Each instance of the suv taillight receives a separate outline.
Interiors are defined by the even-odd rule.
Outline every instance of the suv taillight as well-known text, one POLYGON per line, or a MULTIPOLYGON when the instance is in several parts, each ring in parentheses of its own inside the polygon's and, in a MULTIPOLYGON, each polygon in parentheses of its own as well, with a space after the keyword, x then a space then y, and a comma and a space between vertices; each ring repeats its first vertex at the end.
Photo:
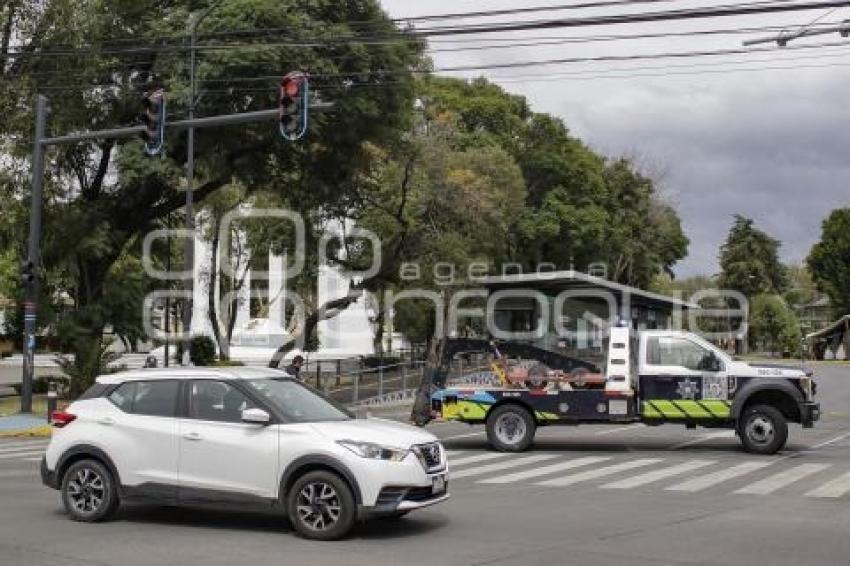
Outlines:
POLYGON ((64 411, 58 410, 51 413, 51 423, 54 427, 61 428, 69 424, 77 418, 76 415, 64 411))

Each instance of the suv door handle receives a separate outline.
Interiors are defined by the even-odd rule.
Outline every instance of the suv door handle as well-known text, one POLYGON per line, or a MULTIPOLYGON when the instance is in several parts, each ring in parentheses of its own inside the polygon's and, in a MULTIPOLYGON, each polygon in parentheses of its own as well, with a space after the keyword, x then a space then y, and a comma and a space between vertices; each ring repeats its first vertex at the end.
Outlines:
POLYGON ((101 417, 97 419, 97 423, 104 425, 111 425, 115 422, 113 418, 111 417, 101 417))
POLYGON ((196 441, 197 441, 201 440, 201 436, 199 433, 195 432, 191 432, 183 434, 183 438, 187 440, 196 441))

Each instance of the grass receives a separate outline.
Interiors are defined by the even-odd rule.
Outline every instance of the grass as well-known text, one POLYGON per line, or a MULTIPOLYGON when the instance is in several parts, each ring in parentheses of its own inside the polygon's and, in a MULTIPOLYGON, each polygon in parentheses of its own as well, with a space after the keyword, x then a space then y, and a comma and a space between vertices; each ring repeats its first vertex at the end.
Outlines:
MULTIPOLYGON (((0 416, 6 416, 15 414, 20 411, 20 405, 21 401, 19 396, 11 396, 9 397, 0 398, 0 416)), ((32 409, 34 414, 45 416, 47 415, 47 403, 46 396, 40 395, 34 395, 33 398, 32 409)))

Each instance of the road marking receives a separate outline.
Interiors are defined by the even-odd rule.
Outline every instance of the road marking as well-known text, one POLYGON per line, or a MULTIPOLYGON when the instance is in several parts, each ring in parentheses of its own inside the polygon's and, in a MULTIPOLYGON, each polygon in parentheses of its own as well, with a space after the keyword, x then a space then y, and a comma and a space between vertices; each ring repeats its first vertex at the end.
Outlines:
POLYGON ((30 451, 17 453, 7 454, 0 454, 0 460, 5 460, 25 457, 30 456, 41 456, 45 453, 42 449, 37 451, 30 451))
POLYGON ((638 428, 644 428, 646 425, 642 423, 635 423, 630 425, 616 428, 608 430, 600 431, 596 432, 595 435, 605 435, 628 431, 638 428))
POLYGON ((669 450, 675 450, 700 443, 720 438, 733 438, 735 435, 734 431, 721 431, 706 434, 698 438, 687 441, 670 447, 669 450))
POLYGON ((472 433, 450 436, 438 439, 442 441, 466 438, 483 435, 484 431, 472 433))
POLYGON ((774 463, 770 461, 766 462, 747 462, 722 470, 692 479, 666 488, 666 490, 673 491, 681 491, 694 492, 702 490, 727 480, 733 479, 746 474, 768 466, 774 463))
POLYGON ((847 433, 834 438, 818 444, 813 445, 808 449, 815 449, 832 444, 850 436, 850 433, 847 433))
POLYGON ((12 449, 28 447, 36 447, 40 446, 45 447, 49 444, 49 441, 30 441, 28 442, 6 443, 0 443, 0 451, 4 451, 8 449, 12 449))
POLYGON ((838 498, 850 491, 850 472, 848 472, 831 481, 826 483, 819 487, 806 493, 805 496, 809 497, 826 498, 838 498))
POLYGON ((612 459, 609 457, 585 457, 549 465, 530 470, 482 480, 480 480, 476 483, 493 484, 501 484, 510 483, 559 472, 592 464, 603 462, 612 459))
POLYGON ((25 458, 22 458, 23 461, 30 461, 34 462, 41 461, 42 458, 40 457, 29 457, 25 458))
POLYGON ((514 468, 533 463, 549 460, 556 457, 556 455, 532 455, 501 462, 494 463, 450 473, 451 480, 455 480, 460 478, 494 472, 505 469, 514 468))
POLYGON ((462 466, 468 464, 476 463, 484 461, 507 457, 509 455, 505 453, 494 453, 485 453, 461 458, 449 463, 453 466, 462 466))
POLYGON ((735 491, 735 493, 742 494, 748 494, 763 495, 772 493, 777 490, 830 467, 830 464, 809 463, 800 465, 772 475, 735 491))
POLYGON ((600 487, 610 489, 627 489, 637 487, 702 468, 717 463, 713 460, 690 460, 690 461, 670 467, 652 471, 629 478, 606 484, 600 487))
POLYGON ((455 457, 461 454, 465 453, 465 451, 453 450, 448 450, 445 452, 447 457, 455 457))
POLYGON ((40 450, 43 452, 47 450, 47 446, 28 446, 26 447, 22 446, 19 448, 7 448, 0 451, 0 456, 3 456, 7 454, 16 454, 22 452, 31 452, 34 450, 40 450))
POLYGON ((537 483, 536 485, 558 487, 568 486, 582 481, 591 480, 636 468, 649 465, 663 461, 663 459, 639 459, 623 463, 577 473, 550 480, 537 483))

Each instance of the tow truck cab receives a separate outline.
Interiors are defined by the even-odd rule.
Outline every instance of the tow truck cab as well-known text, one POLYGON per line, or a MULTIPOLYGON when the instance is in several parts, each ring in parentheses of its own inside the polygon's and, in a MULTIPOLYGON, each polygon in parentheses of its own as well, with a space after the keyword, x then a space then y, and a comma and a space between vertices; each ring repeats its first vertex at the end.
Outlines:
POLYGON ((458 382, 431 395, 431 409, 438 418, 486 425, 490 443, 499 450, 520 451, 530 446, 537 426, 560 424, 642 422, 649 425, 676 423, 692 427, 734 428, 748 452, 771 454, 783 448, 787 438, 787 423, 798 423, 809 429, 819 417, 819 406, 814 400, 816 389, 811 372, 799 367, 749 363, 735 360, 711 343, 692 333, 667 330, 632 331, 628 328, 610 328, 604 371, 580 360, 559 361, 547 352, 545 364, 527 359, 509 360, 503 356, 493 366, 495 380, 471 383, 458 382), (523 380, 507 379, 512 364, 525 370, 522 376, 536 374, 523 380), (552 371, 552 365, 572 369, 552 371))

